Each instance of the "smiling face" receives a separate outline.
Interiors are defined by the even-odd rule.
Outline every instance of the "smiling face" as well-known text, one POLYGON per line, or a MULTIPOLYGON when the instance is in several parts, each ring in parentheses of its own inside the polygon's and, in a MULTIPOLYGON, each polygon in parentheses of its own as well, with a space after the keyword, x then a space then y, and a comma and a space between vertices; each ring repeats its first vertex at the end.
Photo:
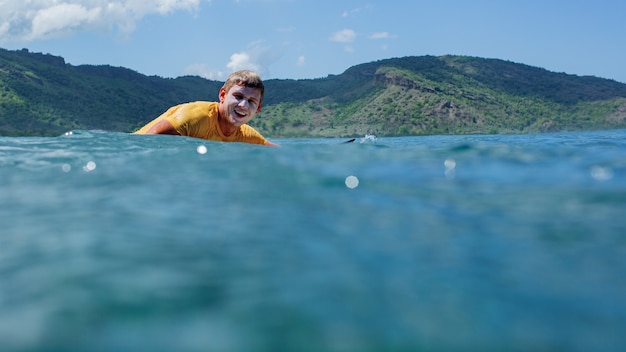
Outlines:
POLYGON ((222 131, 225 135, 229 135, 240 126, 249 122, 261 109, 261 91, 257 88, 247 87, 247 86, 235 84, 227 92, 224 87, 220 89, 219 96, 220 105, 219 106, 219 121, 222 131))

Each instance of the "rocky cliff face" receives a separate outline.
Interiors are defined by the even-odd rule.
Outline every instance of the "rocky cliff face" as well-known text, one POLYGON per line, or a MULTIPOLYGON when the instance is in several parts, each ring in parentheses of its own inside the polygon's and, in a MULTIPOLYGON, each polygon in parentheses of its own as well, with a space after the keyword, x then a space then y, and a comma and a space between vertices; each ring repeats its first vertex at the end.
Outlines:
POLYGON ((388 85, 393 85, 405 88, 410 89, 416 90, 428 93, 437 93, 439 90, 436 88, 432 88, 418 83, 408 78, 394 73, 387 68, 380 68, 374 76, 374 79, 377 84, 388 85))

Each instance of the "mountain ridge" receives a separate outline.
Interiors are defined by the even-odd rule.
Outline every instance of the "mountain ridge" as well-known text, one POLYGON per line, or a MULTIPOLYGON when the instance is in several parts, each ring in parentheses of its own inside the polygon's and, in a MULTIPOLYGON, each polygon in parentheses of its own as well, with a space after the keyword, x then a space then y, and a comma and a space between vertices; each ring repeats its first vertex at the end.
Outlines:
MULTIPOLYGON (((626 128, 626 84, 603 78, 556 73, 540 68, 498 59, 447 55, 443 56, 412 56, 380 60, 352 66, 340 74, 314 79, 265 79, 266 93, 262 112, 250 124, 268 137, 337 137, 360 136, 369 133, 384 136, 439 134, 554 132, 559 131, 626 128)), ((104 65, 70 65, 61 57, 22 50, 12 51, 0 49, 0 135, 58 135, 72 129, 95 129, 130 132, 157 116, 172 105, 197 100, 216 100, 222 82, 191 76, 168 78, 144 75, 127 68, 104 65)))

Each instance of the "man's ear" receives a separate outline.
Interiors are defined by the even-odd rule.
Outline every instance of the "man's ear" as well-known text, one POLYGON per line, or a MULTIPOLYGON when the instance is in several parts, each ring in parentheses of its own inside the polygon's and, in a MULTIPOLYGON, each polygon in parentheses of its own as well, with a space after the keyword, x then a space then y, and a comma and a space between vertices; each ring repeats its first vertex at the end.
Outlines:
POLYGON ((224 100, 226 95, 226 90, 222 87, 219 92, 218 96, 220 103, 223 103, 224 100))
POLYGON ((256 113, 259 113, 261 110, 262 106, 262 102, 260 102, 257 108, 256 113))

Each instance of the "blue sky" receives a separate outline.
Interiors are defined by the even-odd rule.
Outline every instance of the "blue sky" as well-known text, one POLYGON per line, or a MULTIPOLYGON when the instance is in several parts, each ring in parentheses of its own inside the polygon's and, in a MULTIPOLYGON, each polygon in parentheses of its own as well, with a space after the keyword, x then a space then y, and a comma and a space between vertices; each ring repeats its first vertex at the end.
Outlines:
POLYGON ((503 59, 570 74, 599 76, 626 83, 626 0, 533 0, 515 1, 493 0, 256 0, 0 0, 0 47, 11 49, 23 48, 64 57, 69 64, 107 64, 129 68, 144 74, 171 77, 190 74, 221 81, 232 71, 244 68, 257 70, 265 78, 318 78, 340 73, 357 64, 394 57, 451 54, 503 59))

